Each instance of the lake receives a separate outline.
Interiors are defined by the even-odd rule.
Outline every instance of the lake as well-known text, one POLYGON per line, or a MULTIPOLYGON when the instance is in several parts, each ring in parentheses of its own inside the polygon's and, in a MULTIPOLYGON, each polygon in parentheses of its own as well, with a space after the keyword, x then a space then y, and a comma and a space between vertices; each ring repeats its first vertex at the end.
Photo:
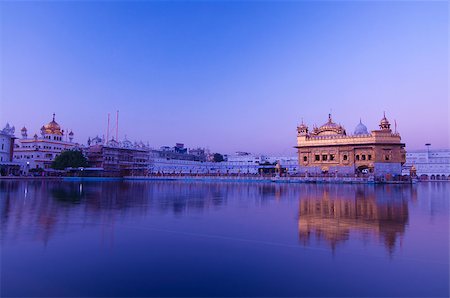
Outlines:
POLYGON ((449 296, 449 220, 450 182, 432 182, 413 185, 375 185, 189 182, 175 181, 96 181, 83 182, 0 180, 1 236, 1 296, 229 296, 409 296, 449 296))

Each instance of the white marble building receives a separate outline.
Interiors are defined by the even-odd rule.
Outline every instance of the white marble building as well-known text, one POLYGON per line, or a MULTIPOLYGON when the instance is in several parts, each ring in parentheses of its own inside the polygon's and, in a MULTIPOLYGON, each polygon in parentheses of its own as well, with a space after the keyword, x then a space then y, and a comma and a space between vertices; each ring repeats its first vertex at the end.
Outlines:
POLYGON ((422 150, 408 151, 406 154, 406 162, 403 167, 402 172, 403 175, 410 175, 410 170, 413 165, 416 169, 416 175, 422 179, 420 180, 450 180, 450 149, 442 149, 440 150, 437 149, 433 150, 422 150))
POLYGON ((154 174, 223 174, 250 174, 254 175, 258 174, 260 169, 266 167, 274 167, 273 164, 279 162, 282 167, 287 168, 288 172, 292 174, 296 172, 298 167, 298 159, 295 157, 269 157, 242 152, 238 152, 233 155, 225 155, 227 161, 219 162, 186 160, 162 158, 157 156, 150 156, 149 165, 149 173, 154 174))
POLYGON ((12 162, 12 156, 14 141, 14 134, 15 130, 14 126, 11 127, 8 122, 5 127, 1 130, 0 131, 0 163, 5 164, 11 162, 12 162))
POLYGON ((78 145, 73 142, 74 133, 71 131, 67 134, 55 120, 55 115, 54 113, 52 121, 47 124, 42 126, 40 130, 40 137, 36 133, 32 138, 28 137, 28 131, 24 126, 21 130, 21 138, 18 138, 14 150, 14 161, 21 163, 22 172, 27 172, 31 169, 35 169, 39 168, 46 169, 50 167, 53 160, 64 150, 71 149, 78 145))

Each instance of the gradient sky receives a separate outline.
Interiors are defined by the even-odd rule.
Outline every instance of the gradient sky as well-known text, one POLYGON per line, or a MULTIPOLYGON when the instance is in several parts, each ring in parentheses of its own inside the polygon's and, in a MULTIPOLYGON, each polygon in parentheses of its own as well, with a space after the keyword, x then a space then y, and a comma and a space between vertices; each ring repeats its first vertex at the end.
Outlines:
POLYGON ((229 153, 239 150, 260 153, 295 155, 296 127, 302 118, 310 126, 324 124, 331 109, 334 120, 344 125, 348 132, 352 133, 360 117, 370 130, 376 129, 384 111, 391 122, 397 121, 398 129, 408 149, 422 149, 427 141, 435 148, 449 148, 448 51, 448 2, 408 1, 280 2, 145 2, 92 2, 3 2, 1 6, 1 79, 0 126, 8 122, 16 126, 16 136, 24 124, 32 135, 44 124, 50 121, 53 111, 61 127, 74 130, 76 142, 86 143, 87 137, 106 134, 107 114, 120 110, 119 137, 148 142, 154 147, 182 142, 189 147, 208 147, 213 151, 229 153))

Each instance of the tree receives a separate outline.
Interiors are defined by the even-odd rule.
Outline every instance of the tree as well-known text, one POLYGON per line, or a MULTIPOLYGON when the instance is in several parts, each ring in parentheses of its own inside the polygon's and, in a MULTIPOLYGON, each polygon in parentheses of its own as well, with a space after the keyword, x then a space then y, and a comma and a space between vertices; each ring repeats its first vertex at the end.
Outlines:
POLYGON ((218 153, 214 153, 213 157, 213 161, 216 162, 223 162, 224 160, 224 158, 222 154, 218 153))
POLYGON ((62 170, 69 167, 75 168, 80 167, 87 167, 88 163, 87 159, 83 156, 82 152, 77 150, 72 151, 70 150, 66 150, 68 151, 63 151, 60 155, 56 157, 51 166, 53 169, 62 170))

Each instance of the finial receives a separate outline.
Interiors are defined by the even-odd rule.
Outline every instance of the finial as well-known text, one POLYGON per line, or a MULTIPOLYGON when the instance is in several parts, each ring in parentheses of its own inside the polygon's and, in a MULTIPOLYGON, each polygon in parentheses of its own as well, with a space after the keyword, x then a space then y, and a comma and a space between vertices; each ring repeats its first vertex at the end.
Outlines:
POLYGON ((386 118, 385 113, 385 111, 383 111, 383 115, 385 119, 386 118))
POLYGON ((362 124, 362 120, 360 116, 360 124, 362 124))
POLYGON ((53 121, 55 121, 55 113, 53 113, 53 121))

